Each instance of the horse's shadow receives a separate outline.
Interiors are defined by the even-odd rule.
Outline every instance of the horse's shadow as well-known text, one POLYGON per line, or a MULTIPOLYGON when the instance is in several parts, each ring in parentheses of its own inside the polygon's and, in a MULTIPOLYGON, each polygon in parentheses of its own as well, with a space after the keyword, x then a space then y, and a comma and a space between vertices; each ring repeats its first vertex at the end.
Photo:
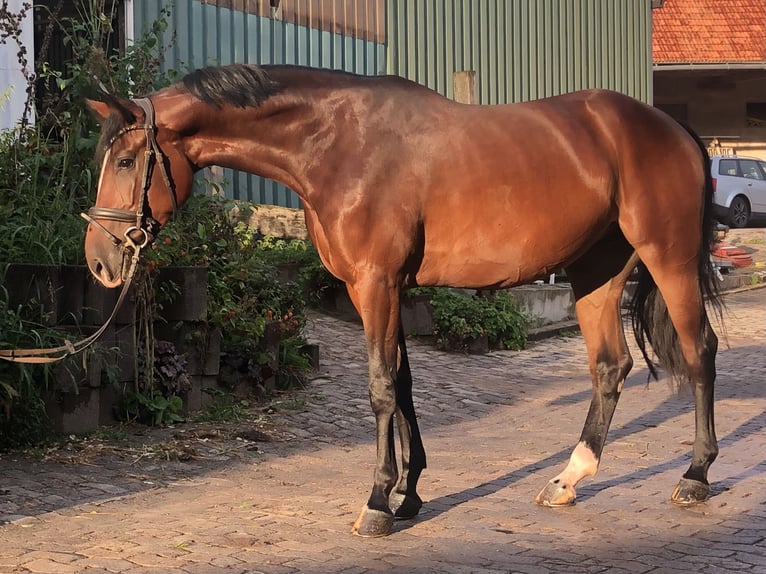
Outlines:
MULTIPOLYGON (((535 462, 464 490, 430 500, 424 506, 418 520, 430 520, 469 501, 479 499, 507 488, 538 471, 561 464, 568 460, 571 450, 567 448, 535 462)), ((628 437, 648 427, 655 427, 673 417, 693 409, 691 402, 679 400, 678 394, 673 394, 649 411, 635 418, 621 427, 610 432, 607 448, 610 442, 628 437)), ((578 500, 591 498, 611 488, 647 479, 648 477, 685 466, 689 461, 690 453, 685 453, 659 463, 616 477, 582 486, 578 491, 578 500)), ((720 450, 733 447, 738 442, 766 427, 766 411, 752 417, 719 439, 720 450)), ((743 469, 739 473, 711 483, 711 499, 729 490, 744 479, 766 472, 766 457, 759 462, 743 469)), ((559 397, 548 405, 566 404, 589 401, 591 396, 590 390, 559 397)), ((646 372, 638 372, 626 382, 626 387, 645 386, 646 372)), ((724 391, 719 398, 743 398, 742 388, 730 388, 729 392, 724 391)), ((397 529, 407 529, 411 523, 400 522, 397 529)), ((749 389, 757 394, 760 389, 749 389)))

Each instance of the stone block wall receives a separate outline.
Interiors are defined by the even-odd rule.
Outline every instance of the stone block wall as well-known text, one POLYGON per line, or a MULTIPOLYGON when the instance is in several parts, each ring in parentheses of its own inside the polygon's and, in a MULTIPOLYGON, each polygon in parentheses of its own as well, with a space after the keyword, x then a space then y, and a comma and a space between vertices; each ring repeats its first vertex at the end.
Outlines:
MULTIPOLYGON (((134 379, 134 356, 133 327, 135 294, 129 292, 116 318, 97 343, 102 352, 88 353, 83 363, 73 360, 54 366, 54 383, 50 385, 46 402, 50 418, 56 431, 67 433, 85 432, 114 421, 113 407, 120 391, 105 380, 103 360, 114 360, 118 369, 120 386, 131 384, 134 379)), ((106 289, 94 282, 86 266, 57 266, 13 264, 6 271, 5 284, 11 306, 36 300, 46 309, 48 324, 72 330, 72 340, 78 340, 97 330, 111 314, 119 294, 119 289, 106 289)), ((162 308, 162 320, 155 323, 155 339, 173 341, 179 354, 186 353, 187 371, 194 385, 185 398, 185 406, 189 411, 204 407, 207 395, 202 392, 203 387, 216 385, 220 352, 220 333, 209 334, 205 345, 193 344, 187 334, 199 328, 207 315, 207 269, 200 267, 163 268, 157 282, 172 281, 179 287, 180 295, 162 308)))

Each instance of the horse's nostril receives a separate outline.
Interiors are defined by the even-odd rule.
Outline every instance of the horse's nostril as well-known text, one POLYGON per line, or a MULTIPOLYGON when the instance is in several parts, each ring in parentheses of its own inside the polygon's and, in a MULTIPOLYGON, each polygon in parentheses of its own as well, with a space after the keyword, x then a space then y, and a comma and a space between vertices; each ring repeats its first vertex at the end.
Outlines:
POLYGON ((96 276, 100 276, 102 272, 103 268, 102 262, 96 261, 94 267, 94 273, 96 276))

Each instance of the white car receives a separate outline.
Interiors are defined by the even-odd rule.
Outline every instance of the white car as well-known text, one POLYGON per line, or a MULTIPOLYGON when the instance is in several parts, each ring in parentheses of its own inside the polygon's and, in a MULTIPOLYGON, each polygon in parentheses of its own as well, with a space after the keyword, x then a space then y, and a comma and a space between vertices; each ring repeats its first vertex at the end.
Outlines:
POLYGON ((733 228, 739 228, 747 226, 754 218, 766 218, 766 161, 755 158, 736 156, 711 156, 711 172, 714 191, 713 201, 716 218, 733 228))

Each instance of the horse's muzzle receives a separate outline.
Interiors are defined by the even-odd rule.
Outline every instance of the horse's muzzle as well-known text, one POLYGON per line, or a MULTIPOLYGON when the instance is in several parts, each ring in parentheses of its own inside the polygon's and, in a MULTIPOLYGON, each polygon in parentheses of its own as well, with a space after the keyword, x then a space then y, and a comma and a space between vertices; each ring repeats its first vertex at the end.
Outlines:
POLYGON ((128 267, 129 258, 123 245, 115 245, 105 237, 96 239, 92 237, 93 234, 89 232, 86 236, 85 252, 88 268, 95 279, 107 288, 113 288, 121 286, 125 279, 128 267))

